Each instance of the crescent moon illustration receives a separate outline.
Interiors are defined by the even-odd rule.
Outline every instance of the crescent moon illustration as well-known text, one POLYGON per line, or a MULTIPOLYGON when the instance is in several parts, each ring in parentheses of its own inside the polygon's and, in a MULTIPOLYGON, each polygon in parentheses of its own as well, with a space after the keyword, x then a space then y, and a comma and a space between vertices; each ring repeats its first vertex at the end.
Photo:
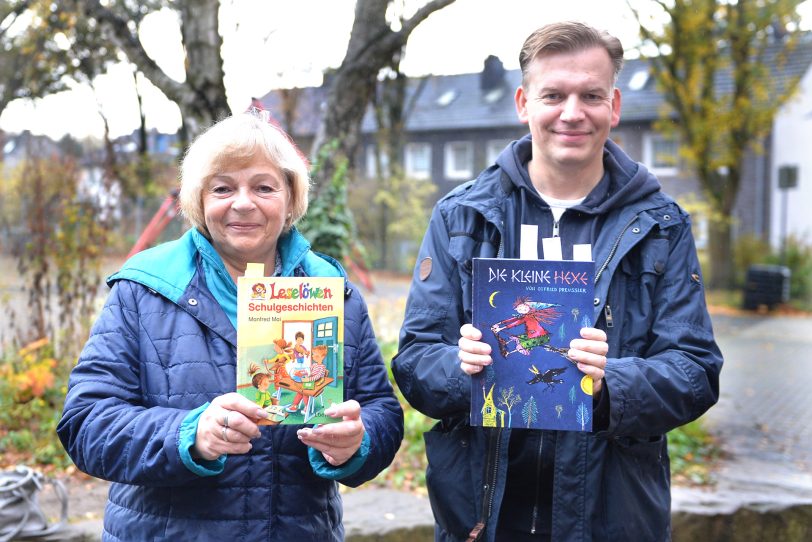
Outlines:
POLYGON ((490 295, 489 299, 489 303, 491 307, 495 308, 494 301, 495 296, 499 293, 499 291, 495 291, 490 295))

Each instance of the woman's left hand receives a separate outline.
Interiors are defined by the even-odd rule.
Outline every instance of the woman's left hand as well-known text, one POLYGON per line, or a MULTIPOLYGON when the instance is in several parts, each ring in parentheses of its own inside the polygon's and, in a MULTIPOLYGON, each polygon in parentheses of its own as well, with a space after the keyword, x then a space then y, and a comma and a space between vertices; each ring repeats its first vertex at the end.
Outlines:
POLYGON ((343 418, 340 422, 322 425, 311 428, 302 428, 297 433, 300 440, 305 444, 321 452, 328 463, 334 466, 341 465, 351 458, 360 447, 365 430, 361 416, 361 406, 356 400, 351 400, 332 406, 325 410, 325 415, 336 418, 343 418))

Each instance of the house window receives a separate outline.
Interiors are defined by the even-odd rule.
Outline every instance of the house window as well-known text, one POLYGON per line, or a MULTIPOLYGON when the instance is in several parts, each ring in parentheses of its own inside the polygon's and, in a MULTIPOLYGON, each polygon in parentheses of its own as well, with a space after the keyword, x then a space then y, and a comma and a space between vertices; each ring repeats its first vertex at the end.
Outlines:
POLYGON ((472 143, 467 141, 446 143, 445 147, 444 166, 445 177, 449 179, 460 180, 466 180, 471 178, 473 173, 473 150, 472 143))
POLYGON ((486 146, 486 165, 489 166, 495 162, 500 153, 505 149, 510 142, 510 140, 504 139, 497 140, 491 140, 487 141, 486 146))
POLYGON ((431 175, 431 145, 427 143, 410 143, 405 146, 404 166, 407 177, 420 180, 429 179, 431 175))
POLYGON ((653 132, 649 132, 644 135, 643 142, 643 161, 652 173, 659 175, 676 175, 678 172, 678 157, 679 143, 675 138, 664 136, 653 132))
POLYGON ((384 153, 379 153, 376 145, 371 144, 366 146, 365 161, 366 178, 373 179, 380 177, 378 176, 386 177, 389 175, 388 156, 384 153), (378 171, 377 158, 378 153, 380 156, 380 164, 381 172, 378 171))

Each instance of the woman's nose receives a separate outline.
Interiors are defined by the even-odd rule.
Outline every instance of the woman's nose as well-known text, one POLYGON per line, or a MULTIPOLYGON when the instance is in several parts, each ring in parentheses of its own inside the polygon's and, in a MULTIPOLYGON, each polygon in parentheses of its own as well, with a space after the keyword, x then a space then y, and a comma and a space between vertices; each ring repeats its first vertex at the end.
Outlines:
POLYGON ((232 207, 236 210, 240 211, 244 211, 253 209, 255 205, 251 194, 250 190, 246 188, 241 188, 236 191, 232 207))

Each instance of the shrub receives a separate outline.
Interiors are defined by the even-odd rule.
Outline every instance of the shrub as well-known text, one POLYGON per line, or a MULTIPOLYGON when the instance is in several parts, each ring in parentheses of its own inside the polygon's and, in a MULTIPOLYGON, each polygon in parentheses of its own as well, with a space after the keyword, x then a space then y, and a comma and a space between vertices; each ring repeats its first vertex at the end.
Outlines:
POLYGON ((8 464, 14 462, 16 458, 32 458, 36 463, 64 468, 72 463, 60 444, 55 431, 61 414, 66 388, 68 364, 59 362, 54 357, 52 344, 46 339, 41 339, 25 346, 11 355, 5 355, 0 360, 0 428, 0 454, 8 464))

